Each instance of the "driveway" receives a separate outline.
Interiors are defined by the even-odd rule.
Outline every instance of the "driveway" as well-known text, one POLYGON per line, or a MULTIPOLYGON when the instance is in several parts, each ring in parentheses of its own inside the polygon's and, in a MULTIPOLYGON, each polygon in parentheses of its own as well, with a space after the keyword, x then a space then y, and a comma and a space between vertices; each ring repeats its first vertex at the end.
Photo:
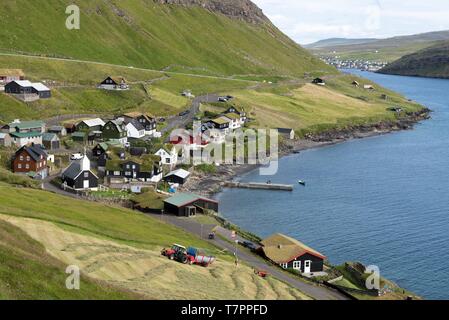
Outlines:
MULTIPOLYGON (((236 255, 239 260, 244 262, 255 269, 268 271, 274 277, 284 282, 289 284, 307 295, 317 300, 348 300, 348 298, 340 293, 331 289, 305 282, 297 277, 282 270, 259 257, 249 252, 237 244, 232 243, 234 240, 229 237, 228 241, 218 236, 213 240, 209 240, 208 236, 217 225, 204 225, 190 219, 181 218, 170 215, 157 215, 149 214, 155 218, 162 220, 168 223, 172 224, 215 244, 216 246, 236 255)), ((218 228, 214 231, 227 238, 230 234, 229 231, 218 228)), ((238 236, 236 240, 244 241, 244 239, 238 236)))

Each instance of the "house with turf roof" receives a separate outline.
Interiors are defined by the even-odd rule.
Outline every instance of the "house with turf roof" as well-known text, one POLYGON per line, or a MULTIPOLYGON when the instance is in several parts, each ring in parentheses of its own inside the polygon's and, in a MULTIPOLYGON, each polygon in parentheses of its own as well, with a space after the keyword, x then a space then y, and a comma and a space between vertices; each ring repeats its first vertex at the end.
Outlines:
POLYGON ((179 193, 165 200, 164 201, 164 212, 169 214, 173 214, 177 216, 188 217, 194 216, 198 213, 204 213, 205 210, 210 210, 218 212, 219 207, 219 203, 216 201, 199 195, 187 193, 179 193))
POLYGON ((88 157, 84 156, 82 159, 74 161, 63 172, 61 176, 63 189, 70 189, 75 191, 98 190, 99 182, 98 176, 92 172, 91 167, 91 163, 88 157))
POLYGON ((207 124, 211 127, 218 131, 223 135, 227 135, 231 130, 230 128, 231 120, 228 118, 224 116, 222 116, 208 121, 207 124))
POLYGON ((25 75, 22 69, 0 69, 0 83, 1 85, 9 83, 13 81, 20 81, 25 80, 25 75))
POLYGON ((14 173, 25 174, 33 178, 38 179, 45 179, 48 175, 49 171, 47 163, 48 153, 42 145, 38 144, 32 144, 30 145, 25 145, 18 149, 15 154, 12 160, 12 169, 14 173))
POLYGON ((247 120, 247 115, 244 109, 240 107, 234 106, 232 106, 226 110, 225 114, 237 114, 240 118, 240 123, 243 127, 247 120))
POLYGON ((110 184, 120 184, 133 182, 156 183, 160 182, 162 180, 163 176, 162 166, 160 157, 152 155, 144 155, 138 158, 128 157, 126 159, 122 159, 111 152, 110 157, 106 162, 106 166, 105 175, 110 184))
POLYGON ((323 272, 324 268, 324 262, 327 258, 325 256, 301 242, 297 240, 282 234, 275 234, 261 241, 260 253, 266 258, 284 269, 292 269, 300 272, 304 274, 323 272))
POLYGON ((238 114, 234 113, 227 113, 223 115, 226 118, 230 120, 229 127, 230 130, 232 131, 238 129, 242 127, 241 117, 238 114))

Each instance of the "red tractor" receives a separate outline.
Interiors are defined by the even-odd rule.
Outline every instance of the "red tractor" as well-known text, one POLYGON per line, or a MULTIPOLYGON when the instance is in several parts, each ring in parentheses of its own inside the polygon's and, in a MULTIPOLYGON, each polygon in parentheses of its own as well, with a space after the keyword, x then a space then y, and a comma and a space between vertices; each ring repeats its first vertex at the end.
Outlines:
POLYGON ((215 257, 208 256, 196 248, 191 247, 187 248, 178 244, 174 244, 170 249, 163 249, 161 254, 167 257, 171 260, 175 260, 181 263, 186 264, 195 264, 207 267, 215 261, 215 257))

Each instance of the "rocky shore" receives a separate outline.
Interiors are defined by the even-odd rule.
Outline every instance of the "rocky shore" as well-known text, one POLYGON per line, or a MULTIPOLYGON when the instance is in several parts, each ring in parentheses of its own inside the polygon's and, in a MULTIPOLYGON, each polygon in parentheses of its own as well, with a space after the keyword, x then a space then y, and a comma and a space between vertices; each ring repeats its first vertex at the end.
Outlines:
MULTIPOLYGON (((360 139, 405 130, 411 130, 419 122, 430 118, 431 109, 424 108, 419 111, 412 113, 407 113, 394 121, 384 121, 374 124, 370 124, 349 126, 344 129, 332 130, 312 135, 308 135, 303 139, 283 142, 280 147, 279 158, 309 149, 317 148, 347 141, 353 139, 360 139)), ((194 171, 188 183, 182 187, 182 191, 200 194, 211 197, 222 191, 225 182, 231 181, 248 173, 258 168, 258 165, 224 165, 217 168, 216 173, 210 174, 194 171)))

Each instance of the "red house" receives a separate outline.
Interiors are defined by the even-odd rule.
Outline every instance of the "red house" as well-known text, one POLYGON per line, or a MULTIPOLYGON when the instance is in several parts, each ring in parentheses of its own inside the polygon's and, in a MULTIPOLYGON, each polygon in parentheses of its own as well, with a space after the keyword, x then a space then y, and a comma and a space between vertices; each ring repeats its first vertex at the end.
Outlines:
POLYGON ((48 176, 48 172, 47 159, 48 155, 46 151, 42 145, 34 145, 24 146, 16 152, 12 162, 12 168, 14 173, 26 174, 34 178, 39 179, 44 179, 48 176))

